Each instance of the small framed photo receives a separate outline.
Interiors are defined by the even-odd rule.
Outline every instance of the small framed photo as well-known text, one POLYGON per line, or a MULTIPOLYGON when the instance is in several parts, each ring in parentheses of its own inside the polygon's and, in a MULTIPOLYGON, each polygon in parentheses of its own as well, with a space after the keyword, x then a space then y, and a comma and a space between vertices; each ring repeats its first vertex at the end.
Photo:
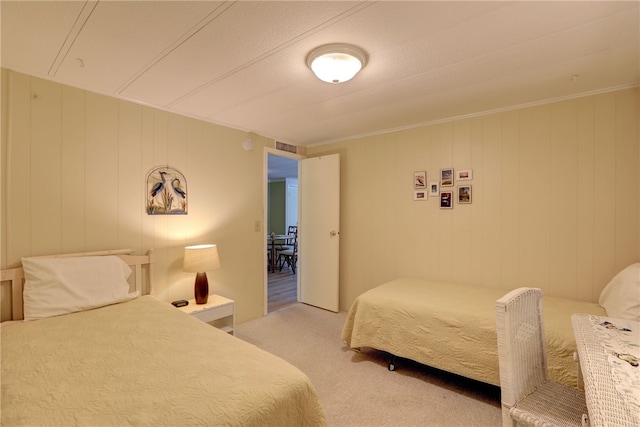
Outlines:
POLYGON ((418 190, 414 191, 414 201, 424 201, 428 199, 428 196, 426 191, 422 190, 418 190))
POLYGON ((465 169, 461 170, 456 171, 456 181, 472 180, 473 178, 473 173, 472 169, 465 169))
POLYGON ((422 189, 426 188, 427 184, 426 183, 426 171, 417 171, 415 172, 414 173, 414 188, 418 189, 422 189))
POLYGON ((439 193, 439 182, 437 181, 431 181, 429 184, 429 195, 432 196, 437 196, 439 193))
POLYGON ((462 186, 458 186, 458 203, 461 204, 468 204, 472 203, 472 186, 470 185, 464 185, 462 186))
POLYGON ((445 209, 452 209, 453 207, 453 192, 451 191, 444 191, 440 192, 440 208, 445 209))
POLYGON ((447 169, 441 169, 440 172, 440 185, 441 187, 452 186, 454 185, 454 170, 453 168, 449 168, 447 169))

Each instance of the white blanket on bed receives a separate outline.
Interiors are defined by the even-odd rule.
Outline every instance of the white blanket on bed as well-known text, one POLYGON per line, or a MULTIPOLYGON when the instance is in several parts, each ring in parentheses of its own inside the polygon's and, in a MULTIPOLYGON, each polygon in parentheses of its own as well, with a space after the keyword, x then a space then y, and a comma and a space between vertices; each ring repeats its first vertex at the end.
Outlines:
MULTIPOLYGON (((495 312, 495 301, 507 291, 474 286, 414 279, 398 279, 379 286, 359 296, 350 309, 342 333, 342 339, 352 348, 369 347, 381 350, 453 373, 499 386, 499 380, 495 312)), ((577 365, 573 360, 573 353, 576 348, 570 316, 577 312, 605 315, 605 311, 597 304, 544 296, 543 303, 549 377, 571 385, 577 385, 577 365)))
POLYGON ((247 426, 324 425, 324 419, 315 390, 306 375, 285 361, 252 345, 225 333, 149 296, 144 296, 132 301, 88 311, 28 322, 13 322, 2 327, 2 425, 119 426, 142 425, 152 426, 225 425, 247 426))

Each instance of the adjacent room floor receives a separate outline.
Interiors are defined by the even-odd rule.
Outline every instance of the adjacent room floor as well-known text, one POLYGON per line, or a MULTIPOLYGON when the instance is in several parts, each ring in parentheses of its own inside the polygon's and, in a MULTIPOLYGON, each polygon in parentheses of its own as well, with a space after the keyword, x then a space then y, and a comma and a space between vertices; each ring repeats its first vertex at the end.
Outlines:
POLYGON ((281 271, 276 270, 274 273, 268 273, 268 312, 270 313, 281 309, 297 302, 297 275, 292 273, 291 269, 285 266, 281 271))

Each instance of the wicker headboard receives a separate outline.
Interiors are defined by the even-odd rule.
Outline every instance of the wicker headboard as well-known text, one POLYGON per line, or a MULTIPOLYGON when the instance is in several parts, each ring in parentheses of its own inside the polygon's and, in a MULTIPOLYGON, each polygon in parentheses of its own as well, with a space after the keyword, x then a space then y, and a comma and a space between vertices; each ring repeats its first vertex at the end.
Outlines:
MULTIPOLYGON (((56 258, 67 257, 92 256, 100 256, 115 255, 119 257, 131 267, 133 273, 130 278, 130 283, 134 290, 139 291, 142 295, 153 294, 153 257, 152 250, 147 251, 147 255, 134 255, 133 249, 120 249, 118 250, 112 250, 92 252, 62 254, 48 255, 43 257, 52 257, 56 258)), ((22 267, 0 270, 0 282, 10 282, 11 290, 11 320, 21 320, 24 318, 23 309, 23 289, 25 276, 22 267)))

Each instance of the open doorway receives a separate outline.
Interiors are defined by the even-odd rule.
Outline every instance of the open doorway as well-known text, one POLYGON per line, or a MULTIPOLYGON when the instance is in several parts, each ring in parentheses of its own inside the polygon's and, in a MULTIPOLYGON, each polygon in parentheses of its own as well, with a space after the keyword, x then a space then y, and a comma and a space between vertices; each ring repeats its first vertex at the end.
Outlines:
MULTIPOLYGON (((286 235, 298 224, 298 159, 267 153, 267 172, 266 217, 265 227, 267 234, 286 235)), ((269 244, 275 244, 276 249, 285 247, 284 243, 291 243, 290 241, 282 242, 275 241, 267 244, 267 313, 276 311, 298 301, 298 277, 296 265, 291 265, 291 261, 296 262, 294 258, 285 263, 285 257, 280 256, 281 251, 271 248, 269 244)))

